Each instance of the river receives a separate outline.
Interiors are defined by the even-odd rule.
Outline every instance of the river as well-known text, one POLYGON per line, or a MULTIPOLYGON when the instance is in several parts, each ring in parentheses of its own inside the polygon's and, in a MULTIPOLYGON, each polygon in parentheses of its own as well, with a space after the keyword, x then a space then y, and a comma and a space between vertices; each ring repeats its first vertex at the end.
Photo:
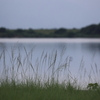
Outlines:
POLYGON ((7 39, 0 39, 0 66, 0 75, 4 78, 5 76, 9 76, 10 79, 13 75, 13 78, 18 77, 16 78, 20 80, 23 77, 28 78, 32 78, 34 79, 38 74, 38 77, 42 79, 44 76, 46 80, 49 76, 52 76, 53 78, 52 73, 54 73, 54 77, 57 77, 59 76, 59 81, 65 80, 69 79, 69 76, 73 80, 84 82, 83 84, 86 82, 99 82, 100 80, 99 78, 100 74, 100 39, 90 39, 86 38, 86 39, 77 38, 73 39, 61 38, 53 39, 55 38, 37 38, 39 39, 31 38, 15 38, 9 39, 5 38, 7 39), (58 72, 60 74, 57 76, 58 72))

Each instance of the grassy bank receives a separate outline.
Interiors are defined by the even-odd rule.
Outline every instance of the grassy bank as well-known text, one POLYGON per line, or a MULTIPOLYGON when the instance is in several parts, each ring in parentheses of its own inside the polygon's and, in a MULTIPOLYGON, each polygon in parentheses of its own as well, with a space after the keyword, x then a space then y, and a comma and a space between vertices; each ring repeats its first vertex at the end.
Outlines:
MULTIPOLYGON (((65 58, 63 58, 64 53, 65 51, 65 47, 61 52, 60 57, 59 61, 58 59, 57 60, 58 54, 57 50, 54 50, 50 53, 48 53, 44 51, 41 53, 40 57, 36 59, 36 61, 32 58, 33 56, 35 46, 29 52, 24 46, 23 48, 25 53, 23 58, 21 54, 20 48, 18 48, 12 47, 10 52, 9 53, 5 47, 3 47, 3 48, 0 52, 0 65, 3 66, 3 69, 1 69, 0 74, 0 100, 100 100, 100 87, 98 82, 94 80, 93 82, 97 83, 99 85, 96 87, 93 86, 95 85, 90 85, 90 88, 87 88, 87 85, 91 82, 89 81, 88 82, 88 84, 79 84, 78 82, 82 80, 78 80, 78 78, 72 76, 70 69, 69 70, 70 66, 71 60, 69 56, 68 56, 65 58), (9 63, 7 63, 7 59, 9 58, 9 63), (84 85, 86 86, 84 87, 80 87, 84 85), (16 51, 18 52, 16 55, 16 51), (36 62, 34 64, 33 61, 36 62)), ((83 75, 85 78, 86 74, 90 78, 87 80, 91 80, 92 79, 93 80, 90 73, 87 73, 83 70, 82 61, 80 65, 79 71, 83 71, 85 75, 83 75)), ((96 76, 100 75, 96 65, 91 69, 94 73, 94 75, 99 74, 96 76)))
POLYGON ((57 84, 50 85, 46 85, 45 88, 41 87, 39 86, 41 85, 34 85, 34 83, 29 85, 25 84, 13 85, 11 85, 11 83, 9 84, 5 84, 0 86, 0 100, 100 100, 100 87, 99 89, 95 91, 89 90, 83 90, 75 89, 73 86, 69 85, 71 84, 67 85, 66 90, 65 87, 62 85, 60 85, 56 83, 57 84))

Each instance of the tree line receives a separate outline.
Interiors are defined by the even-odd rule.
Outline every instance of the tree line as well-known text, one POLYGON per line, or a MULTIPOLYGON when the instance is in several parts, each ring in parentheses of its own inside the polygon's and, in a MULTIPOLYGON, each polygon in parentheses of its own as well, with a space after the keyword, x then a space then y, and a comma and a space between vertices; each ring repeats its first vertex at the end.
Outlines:
POLYGON ((51 37, 58 38, 62 38, 60 37, 65 38, 72 38, 76 37, 74 38, 83 37, 94 38, 95 36, 95 38, 99 37, 100 39, 100 24, 93 24, 88 26, 87 26, 80 29, 73 28, 73 29, 60 28, 58 29, 30 29, 32 28, 28 29, 7 29, 3 27, 0 28, 0 38, 43 38, 41 37, 46 38, 53 38, 51 37))

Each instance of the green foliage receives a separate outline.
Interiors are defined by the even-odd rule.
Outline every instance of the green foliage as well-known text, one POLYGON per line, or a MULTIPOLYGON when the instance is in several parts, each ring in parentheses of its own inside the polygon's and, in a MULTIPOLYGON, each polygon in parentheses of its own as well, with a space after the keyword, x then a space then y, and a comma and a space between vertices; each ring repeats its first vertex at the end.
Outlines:
POLYGON ((63 37, 63 38, 66 37, 72 38, 77 37, 100 37, 100 24, 97 25, 93 24, 88 26, 87 26, 80 29, 74 29, 76 28, 70 29, 61 28, 59 29, 39 29, 35 30, 34 28, 34 30, 30 28, 31 29, 26 30, 20 29, 13 30, 9 30, 3 27, 0 28, 0 37, 4 38, 5 37, 28 37, 32 38, 37 37, 37 38, 39 37, 43 38, 41 37, 56 37, 54 38, 60 37, 58 38, 63 37))
POLYGON ((6 32, 6 29, 3 27, 0 28, 0 33, 2 33, 6 32))
POLYGON ((98 83, 89 83, 87 87, 87 89, 92 90, 97 90, 99 86, 98 83))
POLYGON ((68 31, 66 29, 62 28, 61 28, 57 30, 56 29, 55 34, 64 34, 68 31))
POLYGON ((0 100, 99 100, 100 98, 100 94, 99 94, 100 92, 98 91, 82 90, 74 90, 73 88, 71 89, 65 89, 59 85, 57 86, 56 84, 52 86, 46 87, 48 88, 43 88, 38 86, 32 85, 34 86, 29 85, 29 86, 21 84, 19 85, 14 86, 14 87, 9 84, 2 86, 0 86, 0 100))
POLYGON ((27 31, 30 35, 35 33, 36 32, 32 29, 30 29, 27 31))
POLYGON ((73 32, 69 32, 68 35, 68 37, 73 38, 71 37, 75 37, 76 34, 73 32))
POLYGON ((96 25, 91 25, 89 26, 88 26, 84 28, 82 28, 80 32, 87 34, 93 34, 96 28, 96 25))
POLYGON ((100 23, 96 28, 94 34, 96 33, 96 34, 100 35, 100 23))
POLYGON ((21 29, 19 29, 15 30, 16 33, 20 33, 25 32, 21 29))

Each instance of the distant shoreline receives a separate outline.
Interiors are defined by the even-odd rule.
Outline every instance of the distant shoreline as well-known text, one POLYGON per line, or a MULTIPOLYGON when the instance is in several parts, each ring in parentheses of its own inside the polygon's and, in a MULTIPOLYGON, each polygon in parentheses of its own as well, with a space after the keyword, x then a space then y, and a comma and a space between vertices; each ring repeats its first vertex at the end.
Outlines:
POLYGON ((32 28, 28 29, 17 29, 13 30, 11 29, 7 29, 3 27, 0 28, 0 38, 100 38, 100 24, 96 25, 97 24, 93 24, 88 26, 87 26, 80 29, 73 28, 73 29, 60 28, 58 29, 30 29, 32 28))

